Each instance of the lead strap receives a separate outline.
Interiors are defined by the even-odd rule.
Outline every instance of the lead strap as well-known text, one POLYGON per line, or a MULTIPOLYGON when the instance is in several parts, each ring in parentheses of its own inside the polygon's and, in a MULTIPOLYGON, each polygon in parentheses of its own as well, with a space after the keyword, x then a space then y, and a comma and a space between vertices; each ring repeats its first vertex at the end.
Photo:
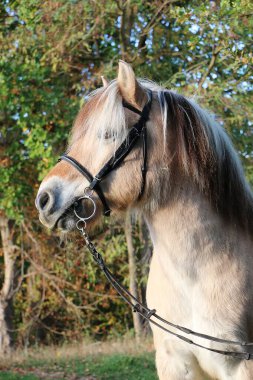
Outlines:
POLYGON ((81 233, 90 252, 94 260, 103 272, 109 282, 126 303, 136 312, 142 316, 146 320, 169 334, 174 336, 187 343, 209 351, 227 356, 230 356, 236 359, 247 360, 253 359, 253 355, 248 352, 230 351, 220 350, 208 347, 195 342, 188 338, 171 330, 157 322, 156 320, 160 321, 170 326, 187 334, 196 336, 203 339, 223 344, 229 344, 243 346, 250 346, 253 344, 243 342, 226 340, 195 332, 182 326, 177 325, 165 320, 157 314, 155 309, 150 309, 144 305, 135 297, 121 284, 117 280, 107 267, 102 256, 97 250, 93 243, 90 239, 86 231, 86 223, 81 227, 78 223, 83 220, 79 220, 77 223, 77 228, 81 233))

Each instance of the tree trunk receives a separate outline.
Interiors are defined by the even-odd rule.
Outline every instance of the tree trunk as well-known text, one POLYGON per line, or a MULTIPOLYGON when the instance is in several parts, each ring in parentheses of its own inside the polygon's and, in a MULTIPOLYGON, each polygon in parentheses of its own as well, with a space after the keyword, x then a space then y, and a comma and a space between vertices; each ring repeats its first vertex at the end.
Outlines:
MULTIPOLYGON (((142 247, 140 261, 140 268, 141 272, 140 275, 142 279, 148 279, 151 258, 152 256, 152 244, 150 238, 149 232, 145 222, 144 221, 143 216, 140 216, 139 221, 139 237, 141 244, 142 242, 142 247)), ((142 281, 140 289, 141 291, 141 297, 142 303, 146 306, 148 306, 146 300, 146 290, 147 286, 145 281, 142 281)), ((150 335, 151 331, 150 324, 147 320, 143 324, 142 328, 144 336, 145 335, 150 335)))
POLYGON ((4 261, 4 278, 2 288, 0 291, 0 356, 4 356, 10 352, 11 344, 11 340, 10 327, 12 323, 11 318, 11 304, 13 293, 14 269, 14 264, 15 260, 13 256, 14 251, 8 220, 4 215, 0 215, 0 232, 1 236, 2 246, 4 261))
MULTIPOLYGON (((128 251, 129 273, 129 283, 130 281, 129 288, 130 292, 132 293, 134 297, 139 298, 138 294, 137 285, 137 273, 136 266, 135 255, 132 237, 132 230, 131 215, 129 211, 126 216, 125 225, 125 233, 128 251)), ((136 340, 139 341, 142 333, 142 327, 141 318, 139 314, 133 311, 133 321, 135 333, 136 340)))

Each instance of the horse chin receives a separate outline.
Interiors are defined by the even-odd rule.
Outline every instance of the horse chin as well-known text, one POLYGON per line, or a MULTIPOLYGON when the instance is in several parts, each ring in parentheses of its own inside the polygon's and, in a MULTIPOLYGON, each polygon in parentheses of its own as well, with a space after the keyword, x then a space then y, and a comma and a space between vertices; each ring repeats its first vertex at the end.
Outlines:
POLYGON ((55 229, 59 230, 62 232, 66 233, 72 231, 76 228, 76 224, 77 220, 74 220, 77 218, 67 216, 64 216, 60 217, 55 225, 55 229))
MULTIPOLYGON (((74 205, 73 205, 63 212, 56 222, 53 228, 55 230, 59 230, 60 232, 67 233, 72 231, 77 230, 77 223, 79 219, 77 217, 74 212, 74 205)), ((99 216, 99 212, 98 211, 91 219, 86 221, 86 228, 87 232, 92 232, 96 226, 100 224, 101 220, 99 216)), ((85 215, 84 208, 83 210, 83 215, 85 215)), ((82 212, 82 208, 78 210, 82 212)))

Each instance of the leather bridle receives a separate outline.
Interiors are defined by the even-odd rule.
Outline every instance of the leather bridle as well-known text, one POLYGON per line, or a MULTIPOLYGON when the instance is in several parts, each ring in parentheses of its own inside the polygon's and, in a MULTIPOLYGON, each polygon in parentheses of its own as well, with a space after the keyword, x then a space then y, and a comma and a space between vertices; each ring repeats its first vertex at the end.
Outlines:
POLYGON ((142 111, 123 101, 123 106, 136 114, 140 115, 139 119, 129 131, 127 136, 110 159, 105 164, 98 173, 94 176, 82 165, 74 158, 65 154, 62 155, 59 160, 63 160, 69 163, 77 169, 89 182, 89 184, 86 190, 96 192, 103 206, 105 216, 110 216, 111 211, 109 207, 100 185, 101 181, 121 164, 125 158, 131 151, 140 138, 142 142, 143 164, 141 168, 142 178, 141 188, 139 194, 138 199, 140 199, 144 192, 146 180, 147 162, 147 135, 146 124, 148 120, 152 102, 152 90, 147 90, 148 99, 142 111))
POLYGON ((84 196, 80 197, 74 206, 74 212, 78 220, 76 226, 81 233, 92 256, 103 272, 108 280, 118 293, 133 309, 133 311, 139 313, 143 318, 164 331, 187 343, 209 351, 242 360, 249 360, 253 359, 253 354, 248 352, 230 351, 216 349, 201 345, 182 335, 170 330, 167 325, 186 334, 198 337, 202 339, 221 344, 232 345, 243 347, 248 347, 253 346, 253 343, 223 339, 200 333, 189 329, 166 320, 157 314, 155 309, 150 309, 143 304, 135 297, 121 284, 117 280, 106 265, 101 254, 99 253, 86 232, 86 221, 92 218, 96 211, 96 204, 91 194, 94 190, 102 202, 105 216, 109 216, 111 211, 109 207, 100 185, 101 181, 111 172, 117 168, 131 151, 140 138, 142 139, 143 163, 141 168, 142 176, 142 183, 138 198, 139 200, 142 196, 145 189, 147 166, 147 135, 146 124, 149 118, 152 101, 152 90, 147 90, 148 99, 142 111, 140 111, 131 105, 123 101, 123 106, 141 116, 135 125, 131 128, 127 136, 111 158, 107 162, 98 173, 94 176, 83 166, 76 160, 66 154, 62 155, 59 160, 64 160, 73 166, 89 181, 89 185, 85 189, 84 196), (84 217, 79 215, 77 208, 79 203, 83 198, 91 202, 93 209, 89 215, 84 217))

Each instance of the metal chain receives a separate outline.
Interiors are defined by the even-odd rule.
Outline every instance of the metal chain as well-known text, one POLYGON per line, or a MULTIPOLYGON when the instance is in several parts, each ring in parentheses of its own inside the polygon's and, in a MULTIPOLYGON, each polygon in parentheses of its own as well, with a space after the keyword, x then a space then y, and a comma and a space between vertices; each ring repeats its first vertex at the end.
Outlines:
POLYGON ((103 259, 102 255, 97 251, 94 245, 90 239, 89 238, 84 228, 81 229, 82 236, 83 236, 87 247, 92 255, 92 256, 94 260, 99 266, 102 270, 104 270, 106 266, 103 259))

